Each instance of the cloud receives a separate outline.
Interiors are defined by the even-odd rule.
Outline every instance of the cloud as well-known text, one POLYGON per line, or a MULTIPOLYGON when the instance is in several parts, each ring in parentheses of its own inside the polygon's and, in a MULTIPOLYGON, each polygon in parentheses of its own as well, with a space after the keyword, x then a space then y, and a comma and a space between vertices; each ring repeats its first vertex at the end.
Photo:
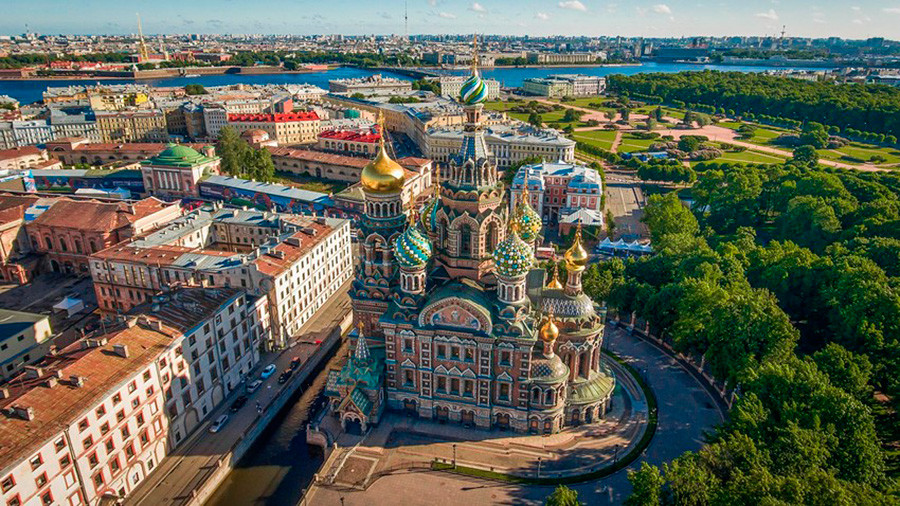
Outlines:
POLYGON ((428 0, 429 5, 433 7, 435 7, 437 4, 437 0, 428 0))
POLYGON ((660 14, 667 14, 671 16, 672 12, 669 6, 665 4, 657 4, 652 7, 653 12, 660 14))
POLYGON ((439 17, 446 19, 455 19, 458 17, 457 16, 451 13, 445 12, 439 12, 439 17))
POLYGON ((549 19, 549 15, 545 13, 539 12, 534 16, 538 19, 543 20, 547 20, 549 19))
POLYGON ((852 10, 855 12, 859 12, 861 9, 861 7, 857 6, 852 6, 851 9, 852 10))
POLYGON ((777 14, 774 9, 770 9, 766 12, 762 12, 755 14, 755 17, 766 20, 771 21, 777 21, 779 18, 777 14))
POLYGON ((579 0, 565 0, 567 1, 562 1, 558 3, 559 8, 572 10, 586 12, 588 8, 579 0))
POLYGON ((469 10, 482 13, 487 12, 487 9, 479 3, 477 2, 473 2, 471 6, 470 5, 469 10))
POLYGON ((889 14, 900 14, 900 6, 896 7, 891 7, 882 9, 883 12, 889 14))
POLYGON ((209 19, 208 21, 207 19, 207 24, 214 26, 222 26, 223 22, 222 20, 216 19, 209 19))

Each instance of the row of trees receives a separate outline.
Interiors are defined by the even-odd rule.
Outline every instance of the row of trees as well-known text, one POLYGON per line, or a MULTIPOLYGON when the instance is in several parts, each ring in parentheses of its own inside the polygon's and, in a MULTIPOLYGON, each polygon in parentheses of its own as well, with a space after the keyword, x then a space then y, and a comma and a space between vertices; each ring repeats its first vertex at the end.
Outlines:
POLYGON ((726 110, 731 109, 740 113, 766 114, 777 110, 782 117, 804 122, 809 121, 889 135, 900 136, 900 89, 880 85, 848 84, 840 85, 789 79, 757 73, 703 71, 675 73, 648 73, 632 75, 613 75, 608 78, 609 89, 613 92, 659 96, 667 103, 696 103, 726 110))
POLYGON ((585 291, 623 313, 636 312, 680 352, 703 357, 712 374, 740 391, 728 421, 718 428, 701 451, 688 453, 661 468, 645 465, 630 477, 635 488, 629 505, 684 504, 887 504, 899 501, 881 441, 899 430, 896 414, 877 423, 872 410, 884 408, 871 394, 878 389, 900 409, 900 291, 900 174, 836 172, 798 164, 746 166, 709 163, 692 189, 693 213, 673 194, 651 197, 644 218, 651 231, 656 256, 626 263, 616 260, 591 267, 585 275, 585 291))

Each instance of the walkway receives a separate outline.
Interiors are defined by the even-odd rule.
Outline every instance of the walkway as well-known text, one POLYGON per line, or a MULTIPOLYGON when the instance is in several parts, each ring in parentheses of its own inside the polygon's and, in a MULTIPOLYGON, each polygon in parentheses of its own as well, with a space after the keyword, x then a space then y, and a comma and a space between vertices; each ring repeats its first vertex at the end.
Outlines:
MULTIPOLYGON (((672 460, 686 451, 699 449, 703 442, 703 434, 722 421, 723 417, 715 402, 693 376, 674 360, 652 344, 630 335, 626 331, 608 326, 609 348, 638 370, 646 371, 644 376, 656 393, 659 405, 659 423, 656 435, 642 457, 632 464, 628 469, 638 468, 643 460, 656 465, 672 460)), ((381 477, 376 480, 364 491, 347 488, 337 490, 318 488, 310 502, 318 505, 355 506, 396 503, 415 506, 474 504, 511 504, 540 505, 548 494, 552 492, 552 487, 507 484, 432 471, 410 471, 381 477)), ((631 489, 624 470, 606 478, 574 486, 583 504, 621 504, 631 489)), ((365 463, 350 461, 351 466, 365 463)), ((359 472, 366 472, 363 464, 359 472)))

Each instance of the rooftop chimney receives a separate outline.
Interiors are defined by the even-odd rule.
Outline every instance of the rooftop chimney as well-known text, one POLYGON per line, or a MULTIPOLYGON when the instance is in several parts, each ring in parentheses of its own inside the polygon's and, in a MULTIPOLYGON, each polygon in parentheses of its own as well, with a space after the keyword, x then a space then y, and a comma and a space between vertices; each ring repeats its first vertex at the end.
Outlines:
POLYGON ((113 352, 117 355, 123 358, 129 358, 129 351, 127 345, 119 344, 113 345, 113 352))
POLYGON ((69 380, 71 385, 77 387, 83 387, 84 385, 84 376, 72 375, 69 380))
POLYGON ((43 371, 40 367, 32 366, 25 366, 25 372, 26 378, 30 379, 34 379, 39 378, 43 376, 43 371))
POLYGON ((9 408, 9 415, 28 421, 33 420, 35 415, 33 407, 27 407, 14 405, 9 408))

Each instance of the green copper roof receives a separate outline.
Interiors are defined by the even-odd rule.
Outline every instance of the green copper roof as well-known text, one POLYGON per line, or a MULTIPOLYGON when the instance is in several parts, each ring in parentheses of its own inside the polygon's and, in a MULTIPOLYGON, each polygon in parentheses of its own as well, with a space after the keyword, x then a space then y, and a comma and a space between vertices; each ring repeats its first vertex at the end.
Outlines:
POLYGON ((192 167, 212 161, 213 159, 203 155, 189 146, 175 144, 169 143, 166 148, 156 156, 142 162, 147 165, 162 166, 187 167, 192 167))
POLYGON ((611 393, 615 386, 615 377, 602 373, 593 374, 590 379, 576 382, 570 389, 569 398, 570 403, 575 404, 586 404, 599 401, 606 398, 611 393))

